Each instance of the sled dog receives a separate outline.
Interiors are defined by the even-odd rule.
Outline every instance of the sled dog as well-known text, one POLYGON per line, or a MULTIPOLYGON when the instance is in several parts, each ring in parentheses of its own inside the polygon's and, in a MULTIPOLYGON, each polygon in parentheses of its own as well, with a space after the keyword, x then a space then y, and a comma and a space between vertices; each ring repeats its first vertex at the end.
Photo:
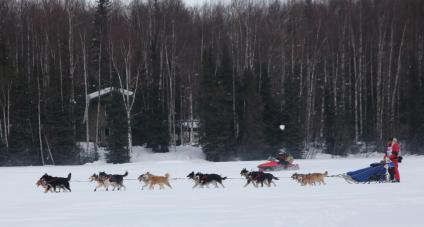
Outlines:
POLYGON ((292 175, 292 179, 296 180, 298 182, 303 186, 310 185, 316 185, 316 183, 319 183, 319 185, 324 184, 324 185, 326 184, 324 180, 325 177, 328 176, 328 172, 326 171, 323 173, 317 173, 301 174, 295 173, 292 175))
POLYGON ((104 172, 99 172, 99 178, 103 180, 108 180, 113 188, 112 191, 114 191, 116 187, 118 191, 119 190, 122 188, 126 189, 125 185, 123 183, 123 178, 127 176, 128 175, 128 171, 126 171, 123 175, 115 174, 108 174, 103 171, 104 172))
POLYGON ((108 177, 101 177, 98 175, 94 173, 93 175, 89 177, 89 181, 93 182, 94 180, 97 184, 94 190, 95 191, 99 188, 104 187, 107 192, 108 190, 108 188, 111 184, 108 177))
POLYGON ((149 189, 154 189, 155 184, 156 185, 159 185, 160 189, 164 189, 165 188, 164 185, 165 185, 172 189, 172 187, 169 182, 170 173, 167 173, 163 176, 157 176, 152 174, 148 172, 146 172, 138 177, 138 180, 145 183, 146 184, 142 186, 142 191, 145 187, 149 186, 149 189))
POLYGON ((61 189, 64 191, 68 190, 70 193, 71 191, 69 182, 71 178, 71 173, 69 173, 67 177, 53 177, 49 175, 46 172, 37 182, 37 186, 41 186, 46 190, 43 192, 48 193, 46 192, 50 191, 56 192, 56 189, 61 189))
POLYGON ((195 185, 191 188, 195 188, 200 185, 200 187, 206 186, 209 187, 209 184, 214 184, 217 189, 219 187, 218 184, 222 186, 223 188, 225 187, 222 182, 222 181, 227 179, 227 177, 223 177, 217 174, 211 173, 213 174, 204 174, 200 172, 198 172, 195 174, 194 175, 194 171, 187 175, 188 178, 193 180, 195 183, 195 185))
POLYGON ((264 183, 269 187, 270 187, 272 183, 275 187, 277 185, 272 181, 275 180, 280 180, 276 177, 272 175, 274 174, 257 171, 252 171, 250 172, 245 169, 247 168, 245 168, 241 170, 240 174, 245 177, 247 181, 244 187, 246 187, 251 183, 256 187, 260 186, 263 187, 264 183))

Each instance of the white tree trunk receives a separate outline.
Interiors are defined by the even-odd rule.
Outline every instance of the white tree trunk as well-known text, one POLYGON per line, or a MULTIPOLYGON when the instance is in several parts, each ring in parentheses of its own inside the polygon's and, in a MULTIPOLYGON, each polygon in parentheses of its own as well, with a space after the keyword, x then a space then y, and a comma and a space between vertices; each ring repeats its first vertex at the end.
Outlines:
POLYGON ((86 153, 89 153, 89 144, 90 140, 89 127, 89 112, 90 100, 88 96, 88 73, 86 55, 87 55, 85 41, 85 36, 81 38, 82 49, 83 55, 83 62, 84 76, 84 80, 85 100, 85 115, 84 117, 86 125, 86 153))
POLYGON ((128 148, 129 154, 133 154, 132 145, 132 135, 131 118, 131 114, 128 110, 127 113, 127 127, 128 143, 128 148))
POLYGON ((43 150, 42 133, 41 115, 41 101, 40 82, 38 76, 37 78, 37 85, 38 91, 37 89, 38 95, 38 101, 37 105, 38 109, 38 126, 39 144, 40 154, 43 167, 45 165, 44 158, 43 150))

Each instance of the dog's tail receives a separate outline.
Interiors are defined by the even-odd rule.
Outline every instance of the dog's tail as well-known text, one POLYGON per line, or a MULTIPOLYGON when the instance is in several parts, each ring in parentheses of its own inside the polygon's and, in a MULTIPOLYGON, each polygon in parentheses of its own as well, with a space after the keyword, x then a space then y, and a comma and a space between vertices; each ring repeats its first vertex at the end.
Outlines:
POLYGON ((127 171, 121 176, 124 177, 128 176, 128 171, 127 171))
POLYGON ((67 181, 70 181, 71 177, 71 173, 69 173, 67 179, 67 181))
POLYGON ((274 176, 273 175, 273 179, 278 180, 280 179, 278 178, 274 176))
POLYGON ((165 176, 167 179, 171 176, 170 175, 169 173, 166 173, 165 176))

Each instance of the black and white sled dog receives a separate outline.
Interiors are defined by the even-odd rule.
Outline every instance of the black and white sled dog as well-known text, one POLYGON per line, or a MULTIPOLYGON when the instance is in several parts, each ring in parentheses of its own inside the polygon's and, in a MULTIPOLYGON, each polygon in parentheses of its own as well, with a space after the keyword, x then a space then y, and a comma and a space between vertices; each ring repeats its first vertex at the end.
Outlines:
POLYGON ((125 185, 123 183, 123 178, 127 176, 128 175, 128 171, 126 171, 123 175, 115 174, 108 174, 105 172, 99 172, 99 178, 103 179, 104 180, 108 180, 113 188, 112 191, 114 191, 116 187, 118 191, 119 190, 122 188, 126 189, 125 185))
POLYGON ((204 174, 200 172, 194 173, 194 171, 193 171, 187 175, 187 178, 192 179, 194 182, 195 183, 193 187, 191 188, 196 188, 197 186, 204 187, 204 186, 209 187, 209 184, 213 184, 217 188, 219 187, 218 184, 222 186, 223 188, 225 187, 222 182, 222 181, 227 179, 227 177, 223 177, 217 174, 204 174))
POLYGON ((71 173, 69 173, 67 177, 55 177, 51 176, 46 173, 41 177, 37 183, 37 187, 38 185, 42 185, 45 190, 44 192, 47 193, 48 191, 55 192, 56 192, 56 189, 61 189, 65 192, 67 189, 70 193, 71 191, 69 182, 71 178, 71 173))
POLYGON ((244 169, 241 170, 240 174, 246 178, 247 182, 244 186, 245 187, 246 187, 251 183, 256 187, 260 186, 263 187, 264 183, 269 187, 270 187, 272 183, 275 187, 276 185, 273 180, 279 180, 278 178, 274 176, 270 173, 267 173, 259 171, 247 171, 245 167, 244 169))

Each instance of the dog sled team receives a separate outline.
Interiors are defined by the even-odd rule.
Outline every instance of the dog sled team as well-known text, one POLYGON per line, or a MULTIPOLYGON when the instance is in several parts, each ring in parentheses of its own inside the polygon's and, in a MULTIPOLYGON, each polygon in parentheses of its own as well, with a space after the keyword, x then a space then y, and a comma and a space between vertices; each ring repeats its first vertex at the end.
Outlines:
MULTIPOLYGON (((126 190, 124 183, 124 178, 129 175, 127 171, 123 174, 108 174, 104 171, 97 174, 95 173, 88 178, 89 182, 95 182, 96 184, 94 191, 100 188, 104 188, 105 192, 112 188, 112 191, 117 190, 126 190)), ((194 182, 193 188, 209 188, 210 184, 216 188, 225 188, 223 182, 229 178, 213 173, 209 174, 191 171, 186 177, 194 182)), ((245 168, 241 170, 240 175, 246 179, 245 187, 251 184, 255 187, 276 186, 274 181, 280 179, 273 175, 273 174, 260 171, 249 171, 245 168)), ((69 173, 68 177, 55 177, 45 174, 35 183, 43 188, 45 193, 50 192, 71 191, 69 182, 71 178, 71 173, 69 173)), ((170 183, 170 174, 167 173, 163 176, 154 175, 149 172, 140 175, 137 179, 139 182, 145 184, 140 188, 143 190, 148 187, 148 189, 154 189, 156 185, 161 189, 165 189, 166 186, 171 189, 173 188, 170 183)), ((302 185, 313 185, 317 182, 325 184, 323 178, 328 175, 326 171, 325 174, 316 173, 306 174, 299 174, 295 173, 292 178, 302 183, 302 185)))
MULTIPOLYGON (((372 163, 369 167, 337 175, 345 179, 348 183, 393 182, 400 182, 400 176, 398 167, 402 160, 400 153, 399 145, 396 138, 389 138, 386 151, 383 160, 378 163, 372 163)), ((103 187, 107 192, 110 186, 113 190, 126 190, 124 179, 128 174, 127 170, 124 174, 108 174, 103 171, 98 174, 94 174, 89 177, 89 181, 97 183, 93 191, 103 187)), ((51 176, 46 173, 36 182, 37 187, 41 186, 45 193, 49 192, 71 192, 70 184, 71 176, 70 172, 67 177, 55 177, 51 176)), ((275 181, 280 179, 272 174, 262 171, 249 171, 245 168, 241 170, 240 175, 246 179, 245 187, 251 184, 255 187, 276 186, 275 181)), ((223 181, 229 178, 214 173, 208 174, 191 171, 186 177, 194 182, 193 188, 201 188, 205 187, 209 188, 210 184, 217 188, 224 187, 223 181)), ((163 176, 159 176, 146 172, 137 178, 139 182, 143 183, 142 190, 146 188, 153 189, 157 185, 160 189, 164 189, 166 185, 171 190, 170 177, 168 173, 163 176)), ((329 176, 326 170, 324 173, 311 173, 305 174, 295 173, 290 177, 299 183, 303 186, 307 186, 326 185, 324 178, 329 176)))

